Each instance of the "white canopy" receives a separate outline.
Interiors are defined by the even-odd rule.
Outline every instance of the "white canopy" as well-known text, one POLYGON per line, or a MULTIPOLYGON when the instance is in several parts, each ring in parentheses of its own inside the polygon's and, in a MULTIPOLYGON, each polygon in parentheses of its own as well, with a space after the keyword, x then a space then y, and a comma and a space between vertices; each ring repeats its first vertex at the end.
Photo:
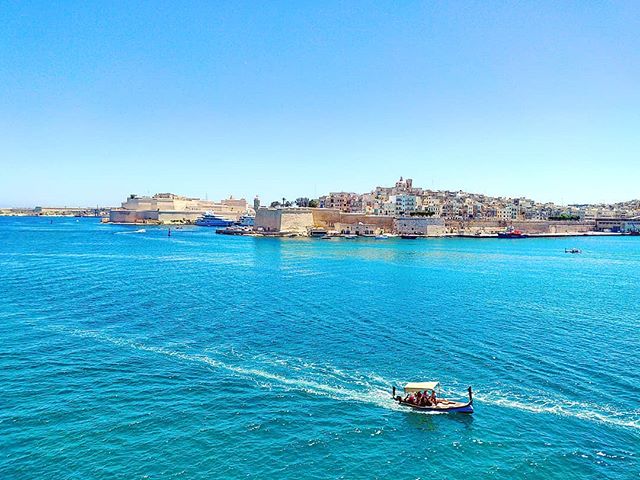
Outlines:
POLYGON ((429 382, 413 382, 407 383, 404 387, 404 392, 407 393, 428 390, 435 390, 439 383, 438 381, 433 381, 429 382))

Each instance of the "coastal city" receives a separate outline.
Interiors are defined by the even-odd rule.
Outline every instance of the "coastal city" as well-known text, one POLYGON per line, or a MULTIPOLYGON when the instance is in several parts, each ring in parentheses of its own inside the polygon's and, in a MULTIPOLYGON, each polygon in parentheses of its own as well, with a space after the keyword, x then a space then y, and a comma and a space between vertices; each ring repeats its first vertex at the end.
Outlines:
POLYGON ((168 193, 158 193, 152 196, 131 195, 118 207, 73 208, 63 207, 40 207, 20 209, 0 209, 0 215, 101 217, 104 223, 121 224, 172 225, 193 225, 218 228, 218 233, 234 235, 338 237, 355 238, 360 236, 383 237, 396 235, 405 238, 444 236, 505 237, 621 234, 638 235, 640 231, 640 200, 611 204, 568 204, 542 203, 523 197, 516 198, 498 197, 460 191, 432 190, 414 186, 413 179, 400 177, 393 186, 379 186, 366 193, 344 192, 331 192, 318 198, 301 197, 294 200, 280 199, 263 206, 257 195, 250 204, 246 199, 229 197, 218 202, 168 193))
POLYGON ((640 480, 639 272, 640 268, 640 0, 592 1, 239 1, 25 1, 2 2, 0 174, 0 480, 44 479, 291 480, 441 479, 446 480, 640 480))

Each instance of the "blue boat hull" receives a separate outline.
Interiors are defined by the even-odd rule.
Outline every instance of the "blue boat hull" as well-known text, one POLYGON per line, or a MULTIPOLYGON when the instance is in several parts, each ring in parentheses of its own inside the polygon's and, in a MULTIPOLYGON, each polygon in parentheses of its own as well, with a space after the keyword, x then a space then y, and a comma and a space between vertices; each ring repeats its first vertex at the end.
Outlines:
POLYGON ((472 414, 474 411, 472 403, 465 404, 460 406, 454 406, 447 408, 438 407, 418 406, 403 402, 399 402, 400 405, 408 407, 414 410, 419 411, 439 413, 461 413, 472 414))
POLYGON ((508 233, 498 233, 498 238, 515 239, 528 238, 528 235, 524 234, 516 234, 516 235, 508 233))
POLYGON ((445 399, 438 400, 438 405, 420 406, 407 402, 400 396, 396 396, 396 387, 394 386, 392 390, 392 397, 399 405, 407 407, 413 410, 418 411, 437 413, 459 413, 470 414, 474 413, 473 404, 472 388, 468 386, 469 401, 465 403, 463 402, 456 402, 445 399))
POLYGON ((233 225, 233 222, 229 221, 221 220, 196 220, 195 224, 198 226, 211 227, 227 227, 233 225))

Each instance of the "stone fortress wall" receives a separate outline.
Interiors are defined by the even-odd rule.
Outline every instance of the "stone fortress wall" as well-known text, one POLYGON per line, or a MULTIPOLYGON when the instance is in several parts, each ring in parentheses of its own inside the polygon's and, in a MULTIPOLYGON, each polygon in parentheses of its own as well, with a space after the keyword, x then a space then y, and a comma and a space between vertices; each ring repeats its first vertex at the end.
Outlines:
POLYGON ((314 225, 313 215, 311 209, 301 208, 287 208, 283 209, 277 208, 259 208, 256 213, 255 224, 256 230, 266 233, 294 233, 302 235, 306 235, 314 225))
POLYGON ((373 226, 375 230, 387 232, 392 232, 394 228, 394 220, 392 216, 374 215, 367 215, 364 213, 345 213, 337 209, 319 208, 311 208, 313 218, 314 226, 331 230, 336 229, 337 225, 341 226, 347 224, 355 225, 359 223, 373 226))
POLYGON ((555 221, 543 220, 511 221, 489 220, 471 220, 467 221, 449 220, 445 220, 445 230, 449 233, 457 233, 474 234, 478 233, 489 234, 500 232, 511 226, 528 234, 553 234, 576 233, 590 232, 595 230, 595 223, 582 221, 555 221))

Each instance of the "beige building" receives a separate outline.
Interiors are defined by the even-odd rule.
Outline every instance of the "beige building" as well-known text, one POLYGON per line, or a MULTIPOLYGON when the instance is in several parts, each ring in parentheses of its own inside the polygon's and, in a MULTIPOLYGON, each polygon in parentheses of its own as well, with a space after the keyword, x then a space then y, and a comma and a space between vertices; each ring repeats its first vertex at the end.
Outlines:
POLYGON ((144 196, 130 195, 120 208, 110 209, 109 221, 113 223, 184 223, 193 222, 207 211, 226 219, 236 221, 243 215, 249 211, 249 206, 245 199, 235 199, 231 198, 217 202, 186 197, 168 193, 162 193, 151 196, 144 196))
POLYGON ((412 235, 439 236, 445 234, 445 224, 444 219, 431 217, 417 216, 406 216, 395 219, 395 232, 401 235, 412 235))

